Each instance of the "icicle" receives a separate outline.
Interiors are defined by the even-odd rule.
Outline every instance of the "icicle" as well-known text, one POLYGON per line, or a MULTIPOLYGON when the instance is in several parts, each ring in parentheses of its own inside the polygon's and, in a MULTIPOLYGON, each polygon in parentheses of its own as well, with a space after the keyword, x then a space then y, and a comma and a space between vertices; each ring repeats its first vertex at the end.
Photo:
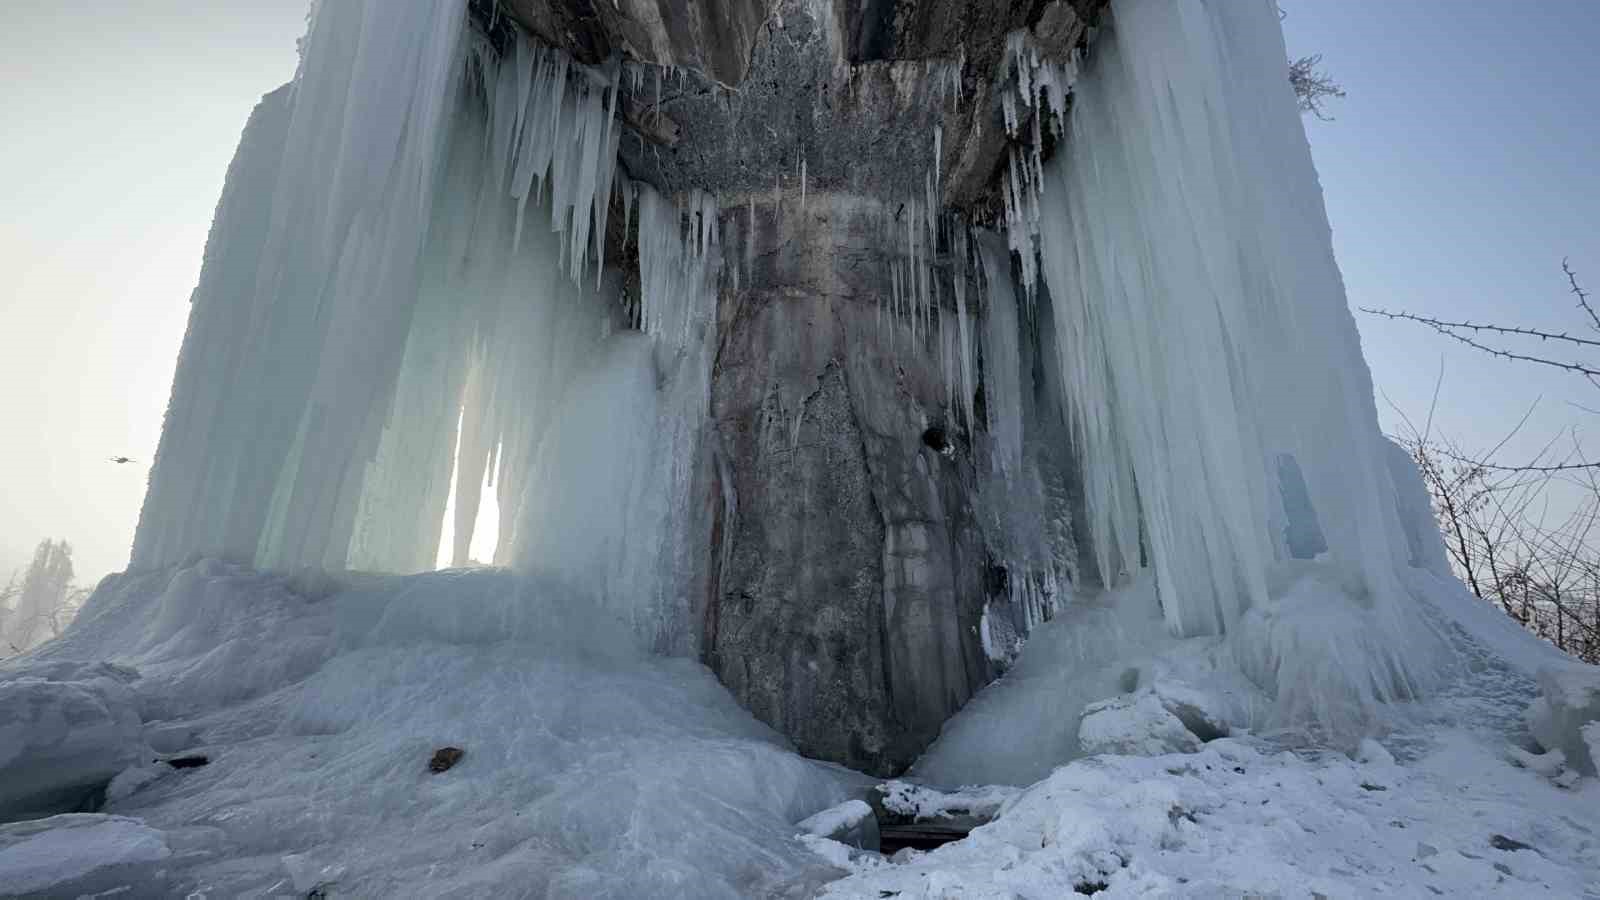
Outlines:
POLYGON ((955 302, 958 331, 960 406, 965 421, 969 429, 975 429, 973 404, 976 388, 969 330, 969 317, 966 293, 967 281, 967 233, 965 227, 955 227, 951 232, 952 254, 955 263, 952 283, 955 302))
POLYGON ((1008 480, 1020 474, 1022 459, 1022 406, 1020 338, 1017 303, 1012 286, 1008 253, 998 238, 984 237, 977 241, 985 289, 984 326, 983 330, 984 388, 988 418, 987 428, 993 442, 992 465, 1008 480))
MULTIPOLYGON (((1040 209, 1039 240, 1052 307, 1056 351, 1097 564, 1109 584, 1148 561, 1168 625, 1177 634, 1226 633, 1239 663, 1272 694, 1286 719, 1314 721, 1346 738, 1361 734, 1376 702, 1413 696, 1437 649, 1395 573, 1407 564, 1368 375, 1334 258, 1322 198, 1292 93, 1285 85, 1285 47, 1271 2, 1118 0, 1115 29, 1102 36, 1074 91, 1069 137, 1042 173, 1055 186, 1040 209), (1296 461, 1308 496, 1299 514, 1313 519, 1327 546, 1312 568, 1286 569, 1284 542, 1271 523, 1286 512, 1273 471, 1283 454, 1296 461), (1272 589, 1274 573, 1317 572, 1288 596, 1272 589)), ((1013 158, 1012 186, 1027 188, 1027 175, 1013 158)))

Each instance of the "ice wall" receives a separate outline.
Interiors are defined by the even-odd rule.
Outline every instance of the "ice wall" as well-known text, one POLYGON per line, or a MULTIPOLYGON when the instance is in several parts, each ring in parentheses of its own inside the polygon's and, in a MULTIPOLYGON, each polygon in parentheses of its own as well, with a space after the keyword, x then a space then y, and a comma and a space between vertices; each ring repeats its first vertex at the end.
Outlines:
POLYGON ((266 98, 248 126, 218 210, 133 557, 136 569, 168 565, 200 553, 279 570, 314 568, 411 572, 433 568, 455 476, 452 559, 464 566, 487 481, 500 515, 495 562, 555 578, 632 624, 650 646, 686 648, 683 582, 694 575, 695 530, 686 523, 708 398, 720 240, 717 204, 699 191, 671 200, 642 185, 615 182, 620 62, 586 67, 502 24, 494 41, 474 26, 461 0, 318 4, 294 84, 266 98), (610 203, 619 186, 630 214, 637 205, 640 282, 635 310, 620 303, 622 275, 603 256, 610 203))
POLYGON ((159 566, 198 552, 278 566, 343 564, 367 463, 376 451, 412 318, 428 221, 460 85, 465 12, 459 3, 438 0, 395 5, 393 16, 354 2, 320 4, 311 23, 294 85, 264 101, 247 128, 213 225, 160 447, 134 547, 133 566, 159 566))
POLYGON ((1396 573, 1408 560, 1378 427, 1369 377, 1334 258, 1319 186, 1285 71, 1285 50, 1273 3, 1232 0, 1118 0, 1111 25, 1077 79, 1064 146, 1042 169, 1038 237, 1068 418, 1082 470, 1095 562, 1108 585, 1145 564, 1153 570, 1166 623, 1176 635, 1235 632, 1240 659, 1261 681, 1297 696, 1278 699, 1317 711, 1410 694, 1430 665, 1396 573), (1324 581, 1340 585, 1339 610, 1279 602, 1272 575, 1290 556, 1283 524, 1308 504, 1326 541, 1324 581), (1332 648, 1308 633, 1328 614, 1348 618, 1371 636, 1353 646, 1332 648), (1306 492, 1286 514, 1277 474, 1284 457, 1297 464, 1306 492), (1295 665, 1313 666, 1324 683, 1287 683, 1295 665))
MULTIPOLYGON (((616 69, 589 69, 517 37, 501 55, 468 25, 466 5, 454 0, 421 0, 399 4, 319 3, 294 84, 264 100, 245 132, 215 220, 132 562, 137 568, 168 564, 198 552, 274 568, 358 566, 403 571, 431 567, 455 457, 463 399, 469 400, 460 456, 470 489, 491 466, 513 499, 562 379, 537 377, 601 337, 610 313, 600 251, 615 164, 616 69)), ((458 507, 469 524, 478 504, 469 488, 458 507)))

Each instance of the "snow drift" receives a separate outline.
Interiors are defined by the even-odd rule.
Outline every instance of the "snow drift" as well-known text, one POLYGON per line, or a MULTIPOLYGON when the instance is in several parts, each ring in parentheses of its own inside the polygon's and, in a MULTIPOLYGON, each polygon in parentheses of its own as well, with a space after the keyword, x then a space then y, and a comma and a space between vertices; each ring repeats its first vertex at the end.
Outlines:
MULTIPOLYGON (((76 630, 26 661, 28 677, 5 688, 69 693, 98 677, 70 660, 112 660, 122 689, 102 702, 123 729, 74 729, 81 752, 99 752, 101 785, 119 765, 127 774, 112 784, 102 824, 56 835, 67 850, 79 834, 163 852, 178 847, 159 879, 150 871, 123 872, 123 881, 169 893, 247 896, 318 887, 365 896, 429 894, 495 895, 514 882, 531 897, 731 897, 806 895, 835 872, 795 841, 793 823, 861 792, 864 777, 796 756, 777 735, 739 708, 704 666, 639 651, 630 621, 602 616, 558 587, 495 570, 309 581, 260 575, 219 562, 110 580, 98 591, 76 630), (443 745, 464 748, 463 760, 441 775, 428 772, 428 757, 443 745), (207 756, 204 767, 177 770, 159 761, 175 754, 207 756)), ((36 771, 73 770, 75 761, 44 749, 36 771)), ((84 854, 63 853, 63 884, 84 864, 84 854)), ((8 787, 31 770, 3 762, 8 787)), ((68 696, 50 708, 67 714, 78 707, 68 696)), ((6 859, 7 833, 0 828, 0 863, 6 859)))

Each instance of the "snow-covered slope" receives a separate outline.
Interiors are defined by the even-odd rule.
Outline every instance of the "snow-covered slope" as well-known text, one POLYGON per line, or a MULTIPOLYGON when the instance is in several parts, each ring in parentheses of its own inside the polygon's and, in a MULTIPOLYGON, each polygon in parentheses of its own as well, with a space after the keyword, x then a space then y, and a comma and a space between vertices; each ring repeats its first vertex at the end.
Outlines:
MULTIPOLYGON (((101 812, 135 818, 177 851, 159 869, 132 870, 124 880, 141 896, 301 896, 325 881, 336 896, 735 897, 806 894, 837 873, 795 841, 793 822, 851 797, 866 780, 846 770, 803 759, 737 705, 700 664, 640 653, 629 624, 596 619, 571 597, 498 570, 451 571, 422 576, 299 583, 204 562, 159 574, 117 577, 104 584, 72 633, 0 674, 0 710, 10 710, 23 673, 83 685, 71 659, 115 660, 124 690, 105 699, 117 718, 143 723, 129 732, 75 732, 126 767, 101 812), (427 766, 434 751, 447 745, 466 751, 455 767, 435 775, 427 766), (174 754, 207 756, 205 766, 178 770, 158 761, 174 754)), ((32 852, 0 850, 0 895, 25 871, 39 885, 32 852)), ((85 867, 64 858, 61 892, 85 867)), ((39 767, 69 762, 37 749, 39 767)))

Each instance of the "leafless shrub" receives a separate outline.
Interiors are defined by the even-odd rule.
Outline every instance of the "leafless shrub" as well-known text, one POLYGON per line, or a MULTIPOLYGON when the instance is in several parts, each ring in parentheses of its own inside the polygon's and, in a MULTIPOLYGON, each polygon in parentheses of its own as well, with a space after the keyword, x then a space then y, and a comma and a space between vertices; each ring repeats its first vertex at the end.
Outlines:
MULTIPOLYGON (((1402 415, 1405 430, 1395 438, 1412 454, 1430 494, 1453 569, 1474 594, 1498 606, 1526 628, 1587 663, 1600 663, 1600 462, 1588 460, 1575 429, 1564 430, 1531 459, 1507 464, 1497 459, 1504 446, 1523 428, 1533 407, 1498 444, 1486 452, 1470 453, 1432 430, 1431 419, 1420 429, 1402 415), (1552 511, 1557 494, 1569 500, 1565 513, 1552 511)), ((1583 378, 1600 389, 1600 365, 1583 358, 1600 347, 1600 340, 1565 333, 1514 326, 1446 320, 1412 313, 1363 308, 1364 312, 1394 320, 1417 323, 1490 356, 1519 363, 1557 368, 1583 378), (1578 355, 1562 359, 1522 345, 1535 343, 1542 348, 1557 347, 1578 355)), ((1561 264, 1587 329, 1600 336, 1600 321, 1569 264, 1561 264)))
POLYGON ((1289 78, 1302 112, 1310 113, 1320 120, 1332 121, 1333 117, 1325 113, 1324 104, 1331 99, 1344 99, 1347 93, 1331 76, 1319 68, 1323 57, 1319 53, 1289 61, 1289 78))

